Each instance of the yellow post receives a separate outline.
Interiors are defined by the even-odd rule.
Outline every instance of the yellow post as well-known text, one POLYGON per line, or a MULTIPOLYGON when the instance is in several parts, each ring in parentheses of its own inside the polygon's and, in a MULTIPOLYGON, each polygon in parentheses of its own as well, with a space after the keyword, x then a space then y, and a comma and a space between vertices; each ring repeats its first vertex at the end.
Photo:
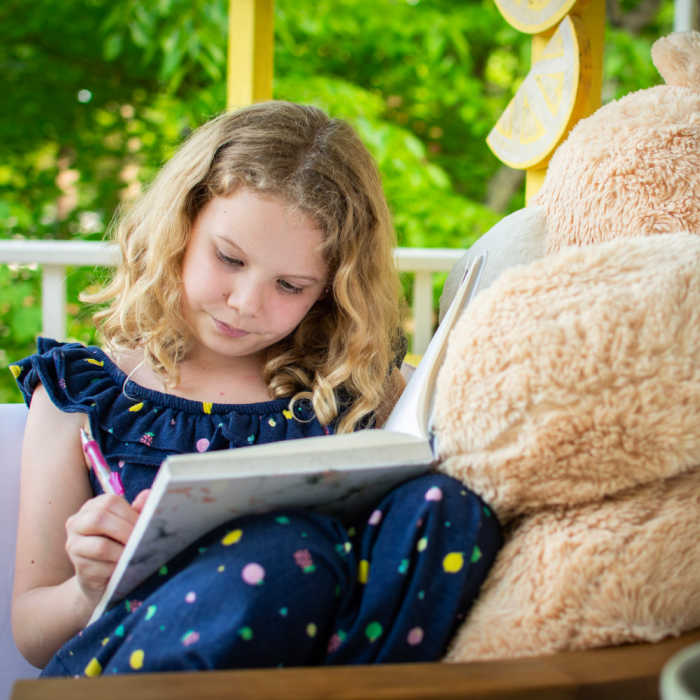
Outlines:
POLYGON ((511 167, 526 170, 526 203, 536 194, 544 179, 549 158, 577 121, 589 115, 600 106, 605 15, 605 0, 494 0, 505 19, 518 30, 532 34, 532 65, 527 77, 487 138, 487 143, 498 158, 511 167))
POLYGON ((572 17, 581 25, 581 41, 589 44, 590 50, 582 51, 583 59, 591 62, 582 72, 582 82, 580 86, 581 94, 586 93, 580 104, 579 120, 591 114, 601 106, 601 100, 605 22, 605 0, 579 0, 571 12, 572 17))
POLYGON ((228 75, 227 82, 227 109, 233 109, 272 98, 274 36, 274 0, 230 0, 229 7, 228 75))

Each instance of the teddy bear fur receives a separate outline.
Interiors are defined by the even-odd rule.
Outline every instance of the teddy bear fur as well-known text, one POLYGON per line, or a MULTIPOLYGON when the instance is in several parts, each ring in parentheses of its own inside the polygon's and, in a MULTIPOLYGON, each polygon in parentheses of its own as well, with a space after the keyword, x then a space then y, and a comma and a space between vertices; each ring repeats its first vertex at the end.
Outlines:
POLYGON ((555 152, 550 162, 544 183, 533 203, 544 205, 547 224, 546 249, 549 253, 571 244, 587 244, 624 236, 633 236, 667 232, 700 230, 700 181, 697 176, 700 165, 700 32, 685 32, 658 39, 651 49, 655 65, 667 83, 628 95, 599 109, 593 116, 578 122, 565 142, 555 152))
POLYGON ((693 32, 668 36, 655 44, 652 57, 669 84, 637 92, 606 106, 578 124, 552 158, 544 184, 534 204, 545 211, 534 216, 533 244, 518 249, 535 251, 530 261, 505 262, 489 250, 489 262, 499 271, 465 311, 451 335, 436 389, 434 422, 443 472, 461 480, 489 503, 504 526, 505 543, 467 619, 460 626, 445 660, 462 661, 535 655, 636 641, 654 641, 700 626, 700 234, 700 34, 693 32))

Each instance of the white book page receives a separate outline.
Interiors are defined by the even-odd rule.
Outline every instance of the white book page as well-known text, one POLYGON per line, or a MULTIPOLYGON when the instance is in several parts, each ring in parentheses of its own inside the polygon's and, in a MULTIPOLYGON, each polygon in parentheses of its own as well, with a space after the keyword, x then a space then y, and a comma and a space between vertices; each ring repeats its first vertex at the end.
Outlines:
POLYGON ((89 621, 95 621, 112 602, 122 598, 161 566, 200 537, 222 523, 242 515, 284 508, 314 508, 348 521, 379 501, 383 495, 401 482, 428 471, 432 467, 433 455, 427 440, 408 435, 375 430, 366 430, 348 434, 314 437, 208 453, 179 455, 167 458, 158 472, 148 499, 100 602, 89 621))
POLYGON ((433 397, 438 372, 443 362, 449 335, 460 315, 476 293, 486 260, 485 253, 474 259, 466 271, 458 289, 442 321, 438 327, 421 360, 384 425, 383 430, 405 433, 423 437, 431 439, 431 421, 433 397))

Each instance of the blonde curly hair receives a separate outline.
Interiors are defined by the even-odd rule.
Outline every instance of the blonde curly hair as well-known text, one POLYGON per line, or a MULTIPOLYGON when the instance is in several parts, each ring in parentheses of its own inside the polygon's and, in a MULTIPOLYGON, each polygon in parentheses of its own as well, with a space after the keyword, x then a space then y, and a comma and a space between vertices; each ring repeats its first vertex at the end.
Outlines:
POLYGON ((141 199, 113 224, 113 235, 121 247, 122 261, 108 286, 85 299, 92 302, 110 302, 107 308, 94 314, 106 344, 113 352, 142 348, 147 362, 171 387, 178 383, 178 363, 187 355, 191 336, 182 314, 182 262, 195 219, 204 206, 215 197, 231 195, 239 186, 284 199, 311 217, 323 234, 323 255, 329 269, 329 293, 322 296, 292 334, 267 350, 264 378, 273 397, 309 398, 321 423, 327 425, 340 416, 337 432, 350 432, 378 408, 390 389, 388 379, 399 336, 399 283, 392 252, 396 240, 376 164, 352 128, 342 120, 332 119, 315 107, 272 100, 218 116, 195 131, 159 173, 141 199))

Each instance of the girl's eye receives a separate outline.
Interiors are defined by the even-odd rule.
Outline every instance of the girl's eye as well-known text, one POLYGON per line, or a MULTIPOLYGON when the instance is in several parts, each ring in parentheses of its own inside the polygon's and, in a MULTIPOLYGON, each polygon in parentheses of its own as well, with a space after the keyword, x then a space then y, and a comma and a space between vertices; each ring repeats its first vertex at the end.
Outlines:
POLYGON ((293 294, 298 294, 302 292, 303 288, 293 285, 285 280, 281 279, 277 281, 281 290, 286 293, 293 294))
POLYGON ((216 251, 216 256, 219 260, 228 265, 237 266, 242 266, 243 262, 240 259, 229 257, 219 250, 216 251))

